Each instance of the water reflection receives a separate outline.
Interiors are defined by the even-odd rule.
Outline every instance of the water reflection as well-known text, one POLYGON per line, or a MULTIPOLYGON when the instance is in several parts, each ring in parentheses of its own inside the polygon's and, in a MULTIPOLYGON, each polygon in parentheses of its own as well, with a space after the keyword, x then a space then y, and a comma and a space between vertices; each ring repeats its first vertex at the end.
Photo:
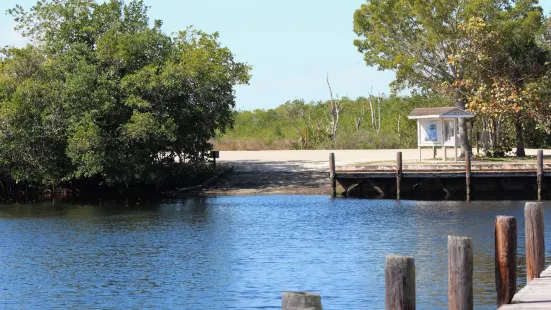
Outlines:
MULTIPOLYGON (((517 217, 519 237, 519 283, 525 281, 524 258, 524 223, 522 202, 432 202, 348 200, 334 200, 318 196, 264 196, 260 197, 233 197, 193 199, 129 207, 109 204, 99 206, 58 204, 0 205, 0 278, 10 280, 0 283, 0 309, 24 306, 31 309, 54 308, 134 308, 237 309, 278 308, 282 290, 308 290, 321 293, 325 309, 384 308, 384 256, 389 253, 412 255, 416 260, 418 309, 445 309, 447 301, 447 235, 464 235, 473 237, 475 260, 475 304, 477 309, 495 309, 493 227, 495 215, 513 215, 517 217)), ((551 217, 551 210, 546 205, 546 224, 551 217)))

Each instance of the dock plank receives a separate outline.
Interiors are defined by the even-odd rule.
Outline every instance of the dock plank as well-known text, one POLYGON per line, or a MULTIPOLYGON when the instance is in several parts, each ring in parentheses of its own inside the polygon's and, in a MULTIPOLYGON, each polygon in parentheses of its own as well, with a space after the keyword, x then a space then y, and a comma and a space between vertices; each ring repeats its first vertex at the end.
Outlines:
POLYGON ((518 292, 515 295, 511 304, 504 305, 498 309, 501 310, 507 310, 538 309, 551 309, 551 266, 542 272, 542 273, 540 278, 535 279, 518 292))

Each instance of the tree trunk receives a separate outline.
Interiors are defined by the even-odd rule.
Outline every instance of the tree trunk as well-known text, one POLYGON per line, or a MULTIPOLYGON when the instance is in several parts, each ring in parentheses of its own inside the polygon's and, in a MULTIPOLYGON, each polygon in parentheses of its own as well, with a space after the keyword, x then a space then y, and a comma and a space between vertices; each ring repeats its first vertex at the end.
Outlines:
POLYGON ((516 139, 516 156, 520 157, 524 157, 526 155, 525 152, 523 133, 522 120, 521 110, 515 113, 515 119, 516 139))
MULTIPOLYGON (((459 138, 461 149, 462 154, 464 154, 471 151, 471 147, 469 143, 468 134, 467 123, 467 119, 463 118, 459 118, 459 138)), ((459 88, 456 92, 455 102, 457 108, 464 110, 466 106, 462 91, 459 88)))
POLYGON ((468 138, 467 121, 465 118, 461 118, 460 120, 459 118, 459 136, 462 154, 464 154, 471 151, 471 146, 470 146, 468 138))

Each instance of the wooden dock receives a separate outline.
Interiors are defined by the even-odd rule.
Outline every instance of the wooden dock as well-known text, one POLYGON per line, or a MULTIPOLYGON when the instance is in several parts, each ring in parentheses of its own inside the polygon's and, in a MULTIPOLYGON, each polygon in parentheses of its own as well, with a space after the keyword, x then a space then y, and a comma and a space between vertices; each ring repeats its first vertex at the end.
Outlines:
POLYGON ((464 163, 403 163, 401 151, 397 153, 395 165, 391 162, 377 165, 370 164, 339 167, 335 167, 335 154, 330 152, 329 167, 332 191, 333 197, 337 196, 380 199, 385 198, 396 199, 451 200, 504 200, 538 200, 551 199, 551 165, 545 165, 543 159, 543 151, 539 150, 536 160, 519 163, 491 163, 480 161, 472 161, 469 152, 464 163))
POLYGON ((533 280, 521 290, 515 294, 511 304, 504 305, 497 309, 504 310, 540 309, 551 309, 551 266, 541 273, 541 277, 533 280))

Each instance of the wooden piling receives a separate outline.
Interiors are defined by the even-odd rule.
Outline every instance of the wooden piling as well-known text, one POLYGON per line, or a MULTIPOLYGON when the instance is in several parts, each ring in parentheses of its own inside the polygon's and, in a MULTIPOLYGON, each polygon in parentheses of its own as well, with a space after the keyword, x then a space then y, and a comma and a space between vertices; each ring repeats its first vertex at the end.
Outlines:
POLYGON ((306 292, 283 292, 282 298, 281 309, 284 310, 322 310, 321 298, 320 295, 315 294, 306 292))
POLYGON ((385 272, 385 298, 386 310, 412 310, 416 309, 415 276, 415 266, 413 257, 400 256, 396 255, 389 255, 386 257, 385 272))
POLYGON ((471 200, 471 153, 472 152, 469 151, 465 152, 466 172, 466 200, 469 201, 471 200))
POLYGON ((396 157, 397 166, 396 169, 396 179, 397 193, 396 191, 397 200, 400 200, 401 198, 401 186, 403 173, 402 166, 402 152, 397 152, 396 157))
POLYGON ((538 196, 538 200, 541 201, 543 200, 543 174, 544 176, 543 168, 543 150, 538 150, 537 155, 537 176, 538 196))
POLYGON ((497 216, 495 222, 495 275, 497 298, 497 306, 498 308, 503 305, 511 302, 516 291, 517 248, 517 227, 516 218, 512 216, 497 216))
POLYGON ((544 230, 544 216, 543 203, 539 202, 528 202, 525 206, 525 227, 526 249, 526 266, 527 280, 529 282, 535 278, 539 278, 541 273, 544 269, 545 259, 544 230))
POLYGON ((330 152, 329 157, 330 174, 332 193, 332 197, 336 197, 336 177, 335 170, 336 172, 335 163, 335 154, 330 152))
POLYGON ((453 310, 473 310, 473 251, 472 238, 466 237, 448 236, 448 309, 453 310))

